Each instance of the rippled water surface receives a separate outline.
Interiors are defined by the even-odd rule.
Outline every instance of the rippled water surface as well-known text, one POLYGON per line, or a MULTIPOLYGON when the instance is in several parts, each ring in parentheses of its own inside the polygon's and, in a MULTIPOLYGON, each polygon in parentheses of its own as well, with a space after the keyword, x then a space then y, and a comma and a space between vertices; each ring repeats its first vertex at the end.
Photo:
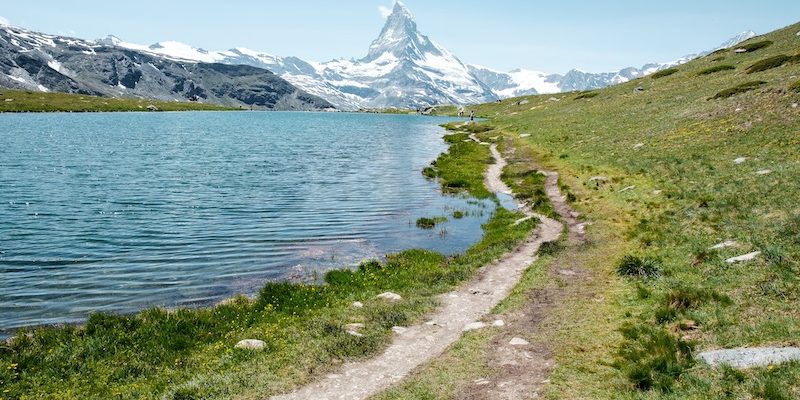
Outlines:
POLYGON ((267 280, 305 277, 325 269, 354 265, 362 260, 413 247, 425 248, 446 253, 459 253, 481 238, 481 225, 492 211, 492 203, 442 195, 436 183, 426 180, 419 171, 445 149, 441 118, 351 114, 211 112, 203 113, 57 114, 0 115, 0 331, 27 325, 81 321, 92 311, 129 312, 152 306, 206 305, 236 293, 253 293, 267 280), (420 230, 413 225, 417 218, 448 215, 455 209, 468 211, 468 218, 448 222, 434 230, 420 230))

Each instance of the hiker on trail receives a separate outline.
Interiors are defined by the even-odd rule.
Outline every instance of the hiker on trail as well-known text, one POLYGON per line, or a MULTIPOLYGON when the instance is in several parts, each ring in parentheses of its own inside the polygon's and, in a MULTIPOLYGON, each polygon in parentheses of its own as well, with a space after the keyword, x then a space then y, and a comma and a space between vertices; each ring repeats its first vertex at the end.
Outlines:
POLYGON ((475 114, 474 110, 470 112, 470 121, 473 122, 474 122, 475 114))

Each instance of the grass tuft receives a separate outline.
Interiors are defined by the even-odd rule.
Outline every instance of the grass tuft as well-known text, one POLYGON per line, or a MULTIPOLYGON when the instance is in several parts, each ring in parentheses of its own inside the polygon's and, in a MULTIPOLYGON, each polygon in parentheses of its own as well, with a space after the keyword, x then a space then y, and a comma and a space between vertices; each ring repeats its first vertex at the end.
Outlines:
POLYGON ((438 224, 446 222, 448 219, 445 217, 435 217, 433 218, 423 217, 416 220, 416 227, 423 229, 432 229, 438 224))
POLYGON ((664 328, 644 325, 628 325, 621 329, 625 341, 618 351, 618 358, 613 365, 621 370, 630 382, 639 390, 655 390, 663 392, 669 392, 678 378, 695 363, 692 355, 693 351, 693 344, 676 337, 664 328))
POLYGON ((598 96, 600 93, 596 91, 587 91, 583 92, 580 92, 578 96, 575 97, 575 100, 586 99, 590 99, 598 96))
POLYGON ((789 86, 789 90, 798 93, 800 93, 800 80, 796 81, 794 83, 789 86))
POLYGON ((647 279, 654 278, 661 274, 661 263, 656 259, 648 257, 640 257, 632 255, 625 255, 617 264, 617 273, 622 276, 647 279))

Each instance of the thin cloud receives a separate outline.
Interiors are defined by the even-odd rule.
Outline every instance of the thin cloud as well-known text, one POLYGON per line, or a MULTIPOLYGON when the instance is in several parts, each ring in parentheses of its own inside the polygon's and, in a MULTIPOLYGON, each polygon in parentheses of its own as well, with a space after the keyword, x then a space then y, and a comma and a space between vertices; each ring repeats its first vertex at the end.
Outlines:
POLYGON ((391 15, 392 11, 392 7, 382 5, 378 7, 378 10, 380 14, 384 19, 389 17, 391 15))

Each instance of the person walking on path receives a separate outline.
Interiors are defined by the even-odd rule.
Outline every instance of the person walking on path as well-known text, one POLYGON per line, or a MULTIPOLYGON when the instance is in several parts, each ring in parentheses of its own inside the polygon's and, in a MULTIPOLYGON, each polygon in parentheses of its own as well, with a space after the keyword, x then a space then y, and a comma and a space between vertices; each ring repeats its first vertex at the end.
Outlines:
POLYGON ((470 122, 474 122, 475 114, 474 110, 470 112, 470 122))

